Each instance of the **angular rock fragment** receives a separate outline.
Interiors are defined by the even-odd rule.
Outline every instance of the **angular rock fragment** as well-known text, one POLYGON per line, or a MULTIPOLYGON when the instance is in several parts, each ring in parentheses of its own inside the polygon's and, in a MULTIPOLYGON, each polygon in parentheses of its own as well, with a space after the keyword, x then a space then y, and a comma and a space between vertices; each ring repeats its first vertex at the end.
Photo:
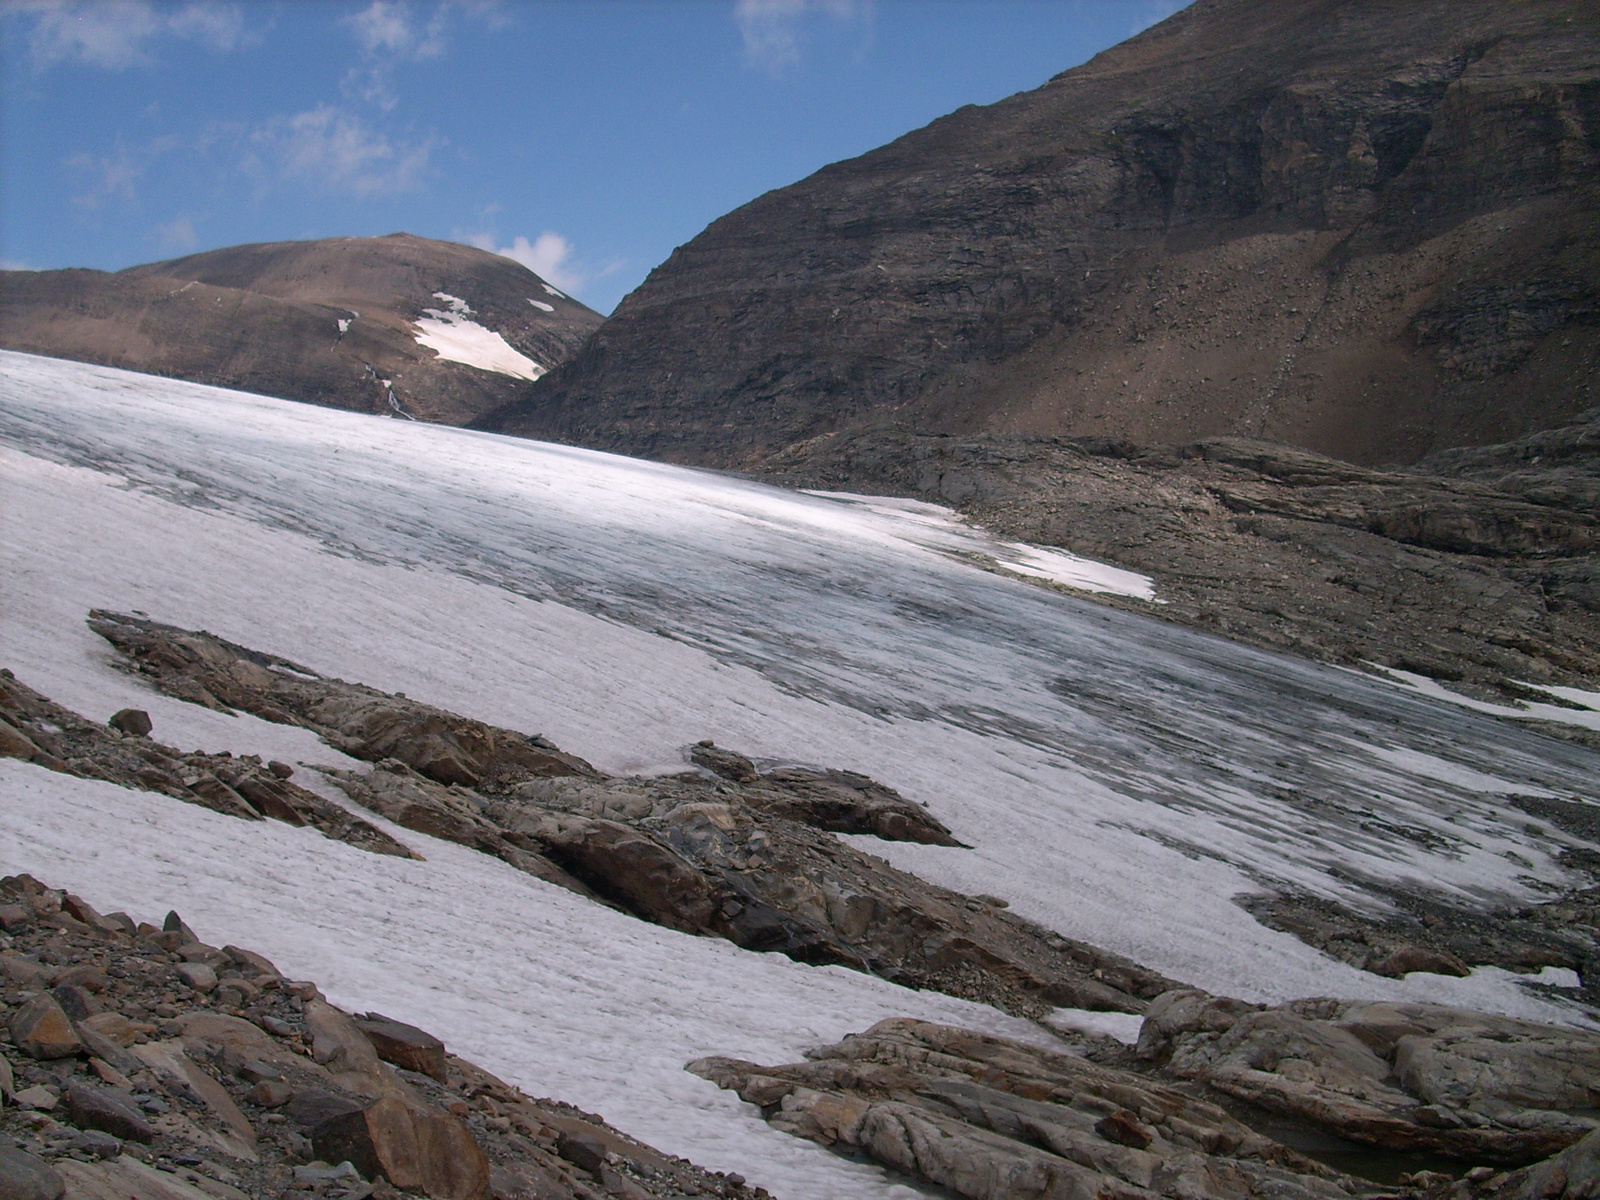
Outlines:
POLYGON ((387 1096, 359 1111, 331 1118, 315 1128, 312 1137, 317 1156, 327 1162, 350 1162, 369 1181, 381 1175, 402 1190, 417 1191, 440 1200, 484 1200, 489 1191, 489 1160, 462 1121, 439 1109, 387 1096))
POLYGON ((356 1026, 371 1042, 379 1058, 392 1064, 427 1075, 442 1083, 447 1081, 445 1044, 437 1038, 414 1026, 373 1013, 355 1019, 356 1026))
POLYGON ((68 1057, 78 1053, 83 1046, 69 1019, 53 995, 41 994, 28 1001, 10 1017, 9 1026, 10 1038, 20 1050, 36 1059, 46 1060, 68 1057))
POLYGON ((147 736, 153 731, 153 724, 147 712, 139 709, 125 708, 114 714, 107 722, 111 727, 131 736, 147 736))
POLYGON ((91 1087, 75 1081, 68 1085, 65 1095, 68 1113, 73 1123, 82 1129, 103 1131, 117 1138, 148 1143, 155 1139, 155 1130, 132 1105, 103 1089, 91 1087))
POLYGON ((66 1185, 58 1173, 46 1162, 34 1155, 0 1142, 0 1194, 8 1200, 60 1200, 66 1185))

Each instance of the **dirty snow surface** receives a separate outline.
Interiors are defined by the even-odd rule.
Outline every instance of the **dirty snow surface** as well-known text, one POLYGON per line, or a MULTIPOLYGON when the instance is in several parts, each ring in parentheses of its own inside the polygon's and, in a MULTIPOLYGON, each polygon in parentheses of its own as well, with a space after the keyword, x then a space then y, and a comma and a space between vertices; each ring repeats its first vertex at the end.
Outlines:
MULTIPOLYGON (((1045 567, 930 506, 791 493, 725 477, 568 448, 313 407, 87 365, 0 352, 0 662, 49 696, 98 720, 127 705, 150 710, 158 738, 184 748, 259 753, 299 763, 342 761, 309 734, 164 698, 112 667, 112 652, 83 625, 90 606, 133 610, 512 728, 542 734, 611 772, 684 770, 686 747, 704 736, 763 760, 863 771, 926 803, 972 850, 849 839, 940 884, 1004 897, 1023 915, 1209 989, 1267 1002, 1314 994, 1424 998, 1564 1021, 1576 1014, 1500 971, 1390 981, 1355 971, 1253 921, 1231 898, 1288 886, 1380 911, 1385 887, 1425 886, 1482 904, 1535 900, 1570 881, 1556 861, 1563 836, 1508 804, 1517 795, 1596 798, 1600 755, 1392 683, 1253 650, 1081 599, 1048 581, 1019 578, 1014 565, 1045 567)), ((29 871, 98 905, 150 917, 175 906, 207 940, 255 946, 344 1005, 412 1020, 525 1089, 582 1104, 668 1151, 746 1176, 784 1198, 913 1195, 877 1170, 768 1129, 751 1108, 680 1069, 687 1059, 716 1052, 778 1063, 893 1013, 1051 1035, 976 1005, 663 930, 592 905, 472 851, 398 831, 427 861, 384 859, 274 822, 245 824, 179 802, 0 759, 0 872, 29 871)), ((1137 595, 1139 577, 1097 576, 1137 595)), ((1063 1028, 1097 1022, 1062 1012, 1063 1028)))
POLYGON ((489 329, 471 319, 473 312, 462 299, 443 293, 435 293, 435 297, 447 302, 444 309, 424 309, 428 315, 417 320, 415 339, 420 345, 435 350, 440 358, 486 370, 528 380, 536 380, 548 370, 511 346, 500 333, 489 329))

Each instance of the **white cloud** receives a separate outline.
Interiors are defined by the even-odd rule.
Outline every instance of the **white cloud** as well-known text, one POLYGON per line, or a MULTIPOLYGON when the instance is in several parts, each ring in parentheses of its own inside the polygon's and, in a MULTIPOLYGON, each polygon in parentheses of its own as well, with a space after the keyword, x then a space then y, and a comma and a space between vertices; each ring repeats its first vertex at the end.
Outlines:
POLYGON ((156 226, 154 232, 163 249, 193 250, 197 243, 197 237, 191 221, 187 216, 180 216, 171 221, 156 226))
POLYGON ((229 52, 240 43, 245 25, 239 4, 194 3, 179 7, 152 4, 142 0, 12 0, 0 9, 4 15, 34 19, 28 41, 35 68, 44 69, 65 62, 78 62, 113 70, 148 65, 154 61, 152 44, 167 37, 200 42, 216 51, 229 52))
POLYGON ((401 0, 373 0, 369 7, 343 21, 354 31, 358 43, 365 54, 391 59, 420 60, 437 56, 444 51, 443 30, 445 8, 441 5, 425 27, 419 30, 412 18, 410 6, 401 0))
POLYGON ((799 64, 806 35, 806 27, 819 16, 828 16, 837 22, 870 21, 872 10, 871 0, 736 0, 733 16, 742 36, 744 56, 747 62, 777 76, 799 64))
POLYGON ((477 247, 517 261, 553 285, 569 293, 579 290, 595 276, 579 267, 573 259, 574 249, 569 241, 558 233, 546 230, 531 242, 524 236, 517 236, 510 246, 496 247, 493 234, 472 234, 467 240, 477 247))
POLYGON ((313 109, 271 122, 257 130, 251 140, 277 158, 285 177, 308 179, 332 191, 344 192, 363 198, 414 190, 421 186, 436 142, 432 139, 419 143, 394 142, 352 115, 325 104, 313 109))
POLYGON ((0 270, 9 271, 37 271, 41 269, 33 267, 21 261, 7 258, 0 258, 0 270))

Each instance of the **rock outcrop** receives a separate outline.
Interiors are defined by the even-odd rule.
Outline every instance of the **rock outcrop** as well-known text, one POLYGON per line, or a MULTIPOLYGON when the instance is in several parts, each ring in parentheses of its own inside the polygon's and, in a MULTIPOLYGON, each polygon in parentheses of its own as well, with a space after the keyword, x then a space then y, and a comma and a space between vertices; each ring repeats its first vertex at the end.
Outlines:
POLYGON ((969 1200, 1100 1197, 1122 1198, 1335 1200, 1360 1193, 1359 1185, 1255 1132, 1215 1105, 1132 1073, 1013 1041, 920 1021, 895 1018, 811 1053, 806 1063, 770 1067, 714 1057, 690 1063, 688 1069, 758 1105, 774 1128, 869 1158, 969 1200))
POLYGON ((1435 1005, 1309 999, 1270 1009, 1196 991, 1174 991, 1155 1000, 1145 1017, 1138 1044, 1139 1055, 1161 1065, 1167 1076, 1203 1083, 1215 1092, 1354 1141, 1392 1149, 1427 1151, 1469 1161, 1518 1166, 1559 1152, 1600 1127, 1593 1110, 1600 1091, 1600 1034, 1435 1005))
POLYGON ((747 949, 782 952, 802 962, 841 964, 915 987, 932 988, 1036 1017, 1057 1006, 1135 1012, 1174 983, 1121 957, 1053 933, 1009 912, 1001 898, 968 896, 928 883, 836 838, 834 830, 958 847, 951 832, 923 809, 866 776, 844 771, 782 767, 762 773, 745 757, 702 743, 688 751, 704 770, 666 778, 608 777, 553 744, 351 683, 216 638, 125 615, 95 611, 89 624, 126 655, 129 666, 168 693, 198 703, 242 709, 269 720, 302 724, 342 751, 378 762, 371 772, 325 771, 352 800, 406 828, 469 845, 537 876, 669 928, 727 939, 747 949))
POLYGON ((765 1191, 658 1152, 568 1104, 533 1098, 447 1051, 437 1039, 399 1022, 353 1018, 325 1001, 313 983, 285 978, 267 959, 241 948, 208 946, 171 913, 165 930, 117 914, 101 919, 84 900, 20 876, 0 880, 0 900, 27 915, 9 925, 0 958, 0 999, 21 1013, 87 980, 89 1013, 67 1021, 75 1043, 70 1051, 41 1053, 30 1041, 0 1042, 5 1101, 0 1110, 0 1192, 10 1200, 229 1200, 304 1194, 397 1200, 402 1193, 442 1200, 595 1200, 602 1195, 670 1200, 689 1195, 765 1198, 765 1191), (220 985, 209 990, 190 987, 182 967, 200 961, 215 964, 220 985), (396 1047, 427 1045, 429 1073, 396 1047))
MULTIPOLYGON (((263 764, 258 757, 179 751, 142 735, 125 733, 110 724, 99 725, 49 700, 16 679, 10 669, 0 669, 0 756, 18 758, 60 772, 161 793, 246 820, 271 818, 297 826, 313 826, 330 837, 375 853, 414 857, 414 852, 378 828, 288 779, 293 769, 282 763, 263 764)), ((150 729, 149 717, 140 711, 140 727, 150 729)))
POLYGON ((1320 1133, 1319 1150, 1374 1175, 1390 1175, 1381 1194, 1415 1200, 1578 1200, 1592 1194, 1600 1135, 1593 1107, 1600 1070, 1600 1034, 1439 1006, 1312 999, 1272 1008, 1180 989, 1156 999, 1145 1016, 1136 1055, 1089 1045, 1068 1053, 917 1020, 893 1019, 811 1052, 804 1063, 770 1066, 726 1058, 697 1059, 686 1068, 758 1106, 772 1127, 873 1160, 972 1200, 1099 1196, 1199 1198, 1369 1196, 1380 1191, 1372 1179, 1348 1176, 1269 1137, 1320 1133), (1395 1151, 1438 1168, 1396 1174, 1393 1163, 1348 1153, 1361 1145, 1395 1151))
POLYGON ((347 409, 461 424, 514 398, 528 378, 563 363, 601 322, 600 315, 566 296, 513 260, 458 244, 398 234, 375 238, 348 238, 238 246, 109 273, 90 270, 0 271, 0 347, 96 363, 347 409), (417 340, 419 321, 462 319, 448 298, 460 301, 485 332, 478 340, 504 339, 511 374, 444 358, 417 340), (533 362, 525 367, 508 358, 511 352, 533 362))
POLYGON ((572 361, 483 423, 489 428, 684 462, 759 470, 774 452, 803 453, 809 439, 877 432, 1098 436, 1174 445, 1217 436, 1264 438, 1363 463, 1410 461, 1439 448, 1500 441, 1555 425, 1599 401, 1600 101, 1592 69, 1600 50, 1600 14, 1585 1, 1204 0, 1037 88, 986 107, 966 107, 883 147, 763 196, 716 221, 657 268, 572 361))
POLYGON ((287 660, 243 648, 206 633, 193 633, 132 617, 95 610, 90 615, 90 625, 172 696, 217 709, 241 708, 274 723, 300 725, 313 730, 339 751, 370 762, 394 757, 421 774, 446 785, 508 787, 538 777, 570 774, 594 777, 592 766, 543 742, 367 687, 328 679, 287 660))

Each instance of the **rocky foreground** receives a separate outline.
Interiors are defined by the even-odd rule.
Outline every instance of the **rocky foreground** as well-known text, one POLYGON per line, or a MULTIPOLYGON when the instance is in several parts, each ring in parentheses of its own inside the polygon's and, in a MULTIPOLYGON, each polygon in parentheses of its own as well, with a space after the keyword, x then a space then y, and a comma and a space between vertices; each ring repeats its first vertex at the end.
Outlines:
MULTIPOLYGON (((688 750, 693 770, 667 778, 610 777, 554 745, 195 632, 98 610, 89 622, 150 685, 189 702, 306 728, 371 769, 322 768, 314 791, 287 764, 162 746, 146 713, 124 709, 103 725, 55 704, 6 672, 0 674, 0 753, 56 771, 159 792, 247 821, 284 820, 379 855, 414 856, 417 850, 327 797, 336 794, 404 829, 454 841, 646 921, 809 962, 835 963, 1041 1019, 1064 1007, 1143 1014, 1138 1046, 1056 1029, 1038 1045, 910 1020, 889 1020, 790 1065, 701 1058, 687 1068, 759 1107, 775 1129, 877 1162, 912 1181, 973 1200, 1311 1200, 1387 1196, 1418 1200, 1593 1200, 1600 1186, 1600 1034, 1438 1006, 1314 998, 1271 1008, 1202 992, 1011 915, 1003 899, 939 889, 835 837, 842 832, 957 847, 957 834, 883 784, 844 770, 758 767, 708 740, 688 750)), ((435 1037, 376 1014, 345 1014, 247 949, 207 945, 173 913, 158 930, 22 876, 0 881, 0 952, 7 1040, 0 1040, 0 1200, 236 1200, 300 1190, 358 1200, 404 1192, 447 1200, 510 1200, 748 1194, 744 1183, 659 1154, 560 1102, 533 1099, 447 1052, 435 1037)), ((1473 963, 1578 969, 1591 1001, 1600 949, 1596 898, 1586 890, 1513 915, 1442 912, 1386 926, 1280 895, 1256 915, 1376 974, 1465 973, 1473 963)), ((1581 818, 1545 800, 1542 820, 1581 818)))
POLYGON ((375 1013, 351 1015, 326 1002, 314 983, 285 978, 270 961, 244 948, 207 945, 173 912, 160 927, 117 913, 101 915, 86 901, 23 875, 0 880, 0 993, 6 1037, 0 1041, 0 1198, 22 1200, 239 1200, 301 1193, 355 1200, 410 1194, 448 1200, 568 1200, 766 1196, 736 1175, 716 1175, 646 1146, 568 1104, 531 1097, 451 1053, 431 1034, 375 1013))

